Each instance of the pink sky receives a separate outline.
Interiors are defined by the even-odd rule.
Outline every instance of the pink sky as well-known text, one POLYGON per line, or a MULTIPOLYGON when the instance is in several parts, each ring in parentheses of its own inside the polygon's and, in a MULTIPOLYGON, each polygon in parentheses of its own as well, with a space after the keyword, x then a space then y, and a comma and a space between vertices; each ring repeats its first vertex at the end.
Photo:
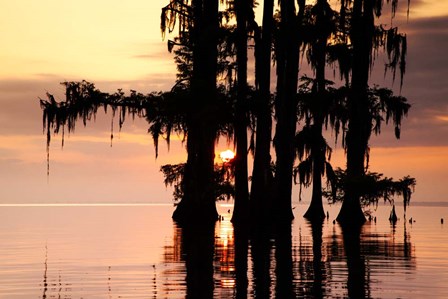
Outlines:
MULTIPOLYGON (((77 202, 171 202, 171 189, 165 189, 159 169, 162 164, 182 162, 186 157, 182 144, 174 139, 170 153, 162 143, 159 158, 155 159, 151 138, 147 133, 147 124, 141 120, 126 122, 120 136, 115 135, 114 146, 110 147, 110 116, 99 115, 97 123, 90 123, 86 129, 79 125, 75 133, 66 139, 65 148, 61 149, 60 136, 54 137, 51 149, 51 175, 46 177, 45 137, 42 133, 42 122, 38 99, 48 91, 62 98, 64 92, 59 82, 85 79, 96 84, 101 90, 113 92, 118 88, 133 89, 145 93, 157 90, 168 90, 174 83, 176 70, 170 53, 161 37, 159 24, 160 10, 167 0, 108 1, 106 6, 98 1, 33 1, 29 0, 11 1, 0 0, 0 38, 2 42, 0 49, 0 100, 2 107, 0 114, 0 203, 77 202)), ((398 16, 394 23, 408 34, 408 65, 402 92, 413 106, 402 127, 402 140, 395 140, 390 129, 383 130, 382 136, 371 138, 371 170, 396 178, 409 174, 417 178, 416 201, 448 201, 448 168, 448 59, 446 55, 448 48, 448 2, 435 0, 412 0, 409 21, 405 17, 407 1, 400 1, 398 16)), ((391 76, 384 77, 381 57, 371 83, 391 87, 391 76)), ((335 149, 334 165, 344 166, 343 151, 340 146, 335 149)), ((224 141, 217 150, 223 150, 227 147, 224 141)), ((392 86, 397 89, 398 81, 392 86)))

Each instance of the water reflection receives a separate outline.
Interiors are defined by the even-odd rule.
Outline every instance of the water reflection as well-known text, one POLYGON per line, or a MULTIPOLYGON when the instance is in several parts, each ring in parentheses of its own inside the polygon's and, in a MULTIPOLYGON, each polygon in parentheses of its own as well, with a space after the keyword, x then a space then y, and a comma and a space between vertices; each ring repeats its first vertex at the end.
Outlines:
POLYGON ((446 255, 448 240, 446 230, 434 216, 438 208, 419 208, 420 214, 412 215, 419 220, 415 223, 400 221, 392 227, 385 216, 376 223, 368 223, 352 236, 331 221, 313 224, 297 217, 292 225, 275 228, 262 227, 258 229, 233 228, 228 216, 214 227, 184 230, 177 227, 170 221, 171 207, 155 208, 57 208, 16 209, 3 211, 0 250, 0 297, 21 299, 36 298, 87 298, 92 299, 115 298, 181 298, 198 296, 220 298, 346 298, 350 296, 362 298, 424 298, 429 292, 433 297, 448 298, 448 260, 446 255))
POLYGON ((283 223, 275 227, 275 243, 274 241, 275 247, 275 290, 276 298, 295 298, 293 288, 293 266, 292 243, 292 232, 291 223, 283 223))
POLYGON ((42 284, 40 284, 42 295, 38 297, 43 299, 50 298, 71 298, 71 283, 62 283, 62 276, 59 269, 58 277, 56 281, 56 279, 50 279, 49 268, 49 252, 48 247, 49 246, 45 245, 45 256, 43 264, 44 267, 42 284), (66 294, 63 295, 61 294, 65 291, 66 294))
POLYGON ((402 277, 408 273, 415 272, 416 266, 413 245, 405 224, 404 229, 399 232, 393 226, 388 233, 378 233, 376 225, 367 224, 360 228, 343 229, 328 222, 311 223, 303 222, 299 226, 283 225, 274 228, 262 227, 250 230, 244 227, 234 228, 229 221, 221 221, 213 228, 180 228, 176 227, 172 246, 166 246, 165 262, 179 266, 176 271, 164 272, 165 280, 181 282, 169 286, 178 289, 184 287, 188 298, 335 298, 371 298, 379 295, 374 294, 388 291, 382 289, 382 283, 398 274, 402 277))
POLYGON ((271 258, 273 245, 273 241, 270 235, 270 230, 265 227, 260 227, 252 232, 250 242, 251 249, 250 253, 252 265, 252 276, 250 280, 253 282, 253 289, 250 293, 256 298, 269 298, 271 282, 271 275, 270 271, 272 267, 271 264, 271 258))
POLYGON ((214 250, 214 229, 210 226, 189 226, 182 229, 182 238, 183 254, 185 259, 186 269, 186 279, 187 287, 186 298, 212 298, 214 286, 213 275, 214 270, 213 266, 214 250))
POLYGON ((323 226, 323 222, 314 222, 310 224, 312 234, 313 260, 312 258, 313 270, 314 275, 312 281, 311 293, 314 298, 323 298, 325 293, 325 284, 326 271, 325 273, 326 265, 323 260, 322 251, 323 238, 322 240, 323 226))
POLYGON ((47 281, 48 263, 48 249, 46 245, 45 248, 45 258, 44 267, 43 284, 43 293, 42 298, 44 299, 47 297, 48 285, 47 281))
POLYGON ((247 298, 248 286, 248 256, 249 234, 249 229, 245 226, 241 227, 235 227, 234 231, 234 235, 235 269, 235 298, 239 299, 243 299, 247 298))
MULTIPOLYGON (((366 264, 365 255, 361 253, 361 227, 344 227, 342 232, 343 236, 344 248, 346 256, 348 275, 347 285, 348 295, 349 298, 370 298, 370 272, 366 270, 366 264)), ((374 246, 377 244, 373 242, 374 246)))

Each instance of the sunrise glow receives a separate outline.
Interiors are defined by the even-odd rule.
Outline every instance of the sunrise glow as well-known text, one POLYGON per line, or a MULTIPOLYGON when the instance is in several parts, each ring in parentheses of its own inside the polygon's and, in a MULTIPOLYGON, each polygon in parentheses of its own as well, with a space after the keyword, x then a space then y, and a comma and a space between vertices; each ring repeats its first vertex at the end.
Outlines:
POLYGON ((437 118, 437 120, 445 122, 448 122, 448 116, 444 115, 440 115, 436 116, 437 118))
POLYGON ((146 0, 120 1, 0 0, 0 195, 0 255, 4 260, 0 267, 0 298, 139 298, 148 297, 235 298, 255 296, 262 298, 448 298, 448 84, 448 0, 368 1, 364 0, 204 1, 146 0), (388 220, 393 208, 398 221, 388 220))
POLYGON ((229 150, 222 151, 219 155, 221 160, 225 163, 230 161, 235 158, 235 154, 232 150, 228 149, 229 150))

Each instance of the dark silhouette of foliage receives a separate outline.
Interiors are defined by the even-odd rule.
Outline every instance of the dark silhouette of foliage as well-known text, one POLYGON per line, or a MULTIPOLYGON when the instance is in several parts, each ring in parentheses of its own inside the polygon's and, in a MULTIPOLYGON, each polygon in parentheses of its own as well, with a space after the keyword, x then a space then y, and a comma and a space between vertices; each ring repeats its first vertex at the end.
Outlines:
MULTIPOLYGON (((82 120, 83 125, 86 126, 88 121, 95 119, 97 112, 102 107, 106 113, 111 108, 113 118, 118 113, 119 121, 119 128, 121 129, 128 114, 133 118, 138 117, 143 117, 147 119, 150 125, 148 132, 152 135, 157 154, 158 150, 158 141, 160 136, 164 135, 167 142, 169 145, 171 132, 179 134, 186 134, 184 116, 187 105, 185 99, 186 93, 180 88, 167 92, 155 92, 145 95, 132 90, 128 96, 121 90, 111 94, 102 92, 96 88, 94 84, 86 81, 79 82, 66 82, 60 83, 66 87, 66 100, 60 102, 56 101, 53 95, 47 93, 47 99, 40 99, 41 107, 43 111, 43 126, 47 133, 47 151, 50 144, 52 133, 57 134, 67 126, 69 133, 74 132, 78 120, 82 120)), ((110 137, 113 138, 113 130, 110 137)))
MULTIPOLYGON (((324 119, 321 124, 330 124, 331 128, 336 132, 336 138, 341 129, 343 133, 347 130, 348 120, 348 111, 347 102, 348 94, 350 89, 344 86, 338 89, 331 88, 331 82, 327 81, 328 87, 325 94, 326 100, 320 102, 316 100, 316 94, 313 90, 314 80, 306 77, 302 78, 303 83, 299 91, 299 118, 304 120, 305 124, 301 131, 296 135, 295 146, 300 164, 294 168, 294 174, 295 182, 301 186, 309 187, 314 179, 327 175, 327 186, 334 190, 336 185, 333 180, 336 179, 335 174, 329 162, 331 158, 331 149, 321 134, 316 134, 314 130, 315 122, 314 117, 317 110, 324 115, 324 119), (317 152, 325 153, 326 159, 317 159, 313 157, 313 150, 317 152), (314 169, 314 163, 320 163, 318 169, 318 176, 313 176, 314 169)), ((376 134, 381 134, 382 123, 389 124, 391 121, 395 128, 395 134, 396 138, 400 138, 401 126, 401 122, 407 114, 410 107, 405 97, 399 96, 394 96, 390 89, 375 86, 368 89, 370 131, 376 134)), ((365 195, 361 195, 362 206, 368 203, 372 203, 371 197, 364 202, 365 195)), ((357 185, 364 180, 353 182, 360 191, 364 189, 357 185)), ((366 172, 368 168, 369 152, 367 147, 366 158, 367 156, 366 172)), ((384 189, 381 185, 374 185, 379 188, 378 192, 384 189)), ((342 143, 344 147, 346 146, 344 133, 342 143)), ((404 191, 403 195, 408 199, 408 193, 404 191)), ((416 180, 409 177, 410 180, 416 180)))
POLYGON ((301 162, 294 169, 294 179, 295 183, 305 187, 309 187, 313 181, 313 163, 323 163, 319 167, 320 171, 318 176, 324 176, 332 167, 330 163, 328 162, 331 158, 332 149, 328 145, 325 139, 321 136, 317 136, 315 135, 311 126, 305 126, 296 136, 295 141, 295 145, 297 152, 297 157, 301 162), (320 151, 326 153, 326 160, 321 161, 313 160, 312 157, 312 148, 318 147, 320 151))
MULTIPOLYGON (((379 199, 394 205, 396 196, 399 196, 403 197, 403 201, 404 211, 410 203, 411 195, 416 185, 416 179, 409 176, 406 176, 398 180, 384 176, 383 174, 374 172, 367 172, 363 177, 355 182, 360 199, 361 204, 363 207, 374 206, 378 205, 379 199)), ((334 177, 331 185, 331 189, 325 191, 324 196, 328 198, 330 203, 332 204, 343 201, 345 196, 345 184, 347 184, 348 177, 345 170, 339 168, 334 171, 334 177)))
MULTIPOLYGON (((231 161, 219 164, 215 164, 214 169, 213 190, 215 200, 228 200, 234 197, 235 189, 234 183, 235 173, 235 161, 231 159, 231 161)), ((185 163, 178 164, 169 164, 161 166, 161 171, 164 175, 164 182, 165 186, 171 186, 174 188, 173 195, 174 202, 179 202, 184 195, 183 183, 183 179, 185 167, 185 163)))
MULTIPOLYGON (((375 23, 375 18, 381 16, 384 0, 364 0, 342 1, 339 12, 333 10, 327 0, 318 0, 312 5, 306 5, 305 0, 281 0, 277 15, 273 15, 274 0, 264 0, 263 27, 256 24, 254 11, 255 1, 171 0, 162 10, 161 26, 162 35, 176 32, 176 36, 167 42, 168 51, 173 52, 178 71, 176 83, 170 91, 144 94, 133 90, 128 94, 119 89, 114 93, 101 92, 90 82, 63 82, 66 92, 66 100, 58 101, 50 94, 40 102, 43 113, 43 126, 47 136, 47 156, 49 169, 51 135, 62 133, 63 146, 65 130, 72 134, 79 120, 85 125, 94 119, 101 109, 112 114, 111 131, 111 145, 114 135, 114 124, 117 117, 119 131, 127 118, 143 117, 149 123, 148 132, 152 137, 157 158, 160 138, 164 138, 169 146, 172 133, 181 136, 186 145, 188 156, 186 163, 162 166, 166 185, 174 185, 174 197, 178 204, 172 218, 184 224, 191 219, 216 221, 217 217, 215 200, 235 196, 234 219, 246 219, 249 213, 247 159, 248 149, 254 154, 254 165, 250 207, 254 215, 261 215, 263 219, 273 211, 276 220, 288 221, 293 218, 291 203, 292 176, 302 186, 314 186, 308 218, 323 219, 322 196, 322 176, 328 178, 326 195, 336 202, 345 197, 338 220, 347 223, 361 223, 365 220, 361 210, 362 205, 377 203, 380 193, 385 200, 392 202, 395 195, 403 195, 407 206, 416 180, 408 176, 396 182, 379 174, 369 172, 369 141, 372 134, 381 134, 382 125, 392 123, 396 138, 400 138, 402 122, 411 107, 404 97, 394 95, 390 89, 368 86, 370 74, 377 56, 382 52, 387 59, 384 73, 391 72, 394 81, 399 70, 401 89, 406 68, 407 37, 395 27, 375 23), (323 136, 323 129, 334 132, 336 144, 340 135, 347 155, 347 171, 334 171, 330 163, 332 149, 323 136), (235 143, 237 156, 229 165, 214 166, 214 146, 220 135, 235 143), (251 45, 255 50, 255 88, 248 85, 248 49, 251 45), (300 56, 309 64, 314 72, 315 78, 301 77, 302 84, 298 87, 300 56), (325 76, 328 65, 338 70, 344 86, 337 88, 325 76), (273 143, 276 154, 275 167, 271 167, 270 149, 273 111, 276 121, 275 137, 273 143), (271 60, 275 63, 277 74, 276 97, 270 94, 270 79, 271 60), (297 121, 304 121, 301 132, 296 132, 297 121), (225 10, 220 9, 219 3, 227 5, 225 10), (299 165, 294 167, 295 158, 299 159, 299 165), (248 143, 248 128, 252 134, 248 143), (253 37, 253 44, 247 43, 253 37)), ((392 18, 397 10, 398 0, 387 0, 392 5, 392 18)))
MULTIPOLYGON (((57 102, 52 94, 47 94, 47 99, 39 99, 43 113, 43 126, 47 136, 47 151, 49 151, 51 136, 67 129, 69 133, 73 133, 80 119, 85 127, 88 122, 95 119, 98 112, 102 109, 106 112, 112 110, 112 119, 118 115, 119 129, 121 130, 126 118, 130 116, 133 120, 136 117, 145 118, 149 125, 148 132, 152 136, 157 158, 159 141, 162 136, 169 148, 172 133, 182 137, 184 141, 188 137, 188 131, 185 121, 189 108, 190 93, 186 85, 178 84, 169 92, 153 92, 145 95, 132 90, 128 96, 121 90, 111 94, 103 92, 96 88, 94 84, 86 81, 79 82, 65 82, 61 83, 66 89, 66 100, 57 102)), ((220 93, 219 99, 220 113, 217 117, 218 134, 229 135, 229 129, 233 118, 231 98, 226 94, 220 93)), ((111 131, 111 140, 114 134, 112 126, 111 131)), ((220 92, 226 92, 221 87, 220 92)), ((64 144, 64 133, 62 139, 64 144)))
POLYGON ((304 215, 307 219, 321 221, 325 216, 322 201, 322 177, 331 154, 331 149, 327 146, 322 134, 325 118, 327 117, 329 108, 333 104, 334 100, 330 97, 327 88, 328 83, 325 76, 327 51, 328 44, 333 37, 334 39, 336 32, 336 13, 330 6, 326 0, 319 0, 312 6, 308 6, 304 13, 306 16, 303 21, 302 30, 302 51, 306 53, 307 60, 315 74, 315 80, 312 80, 312 86, 307 94, 302 90, 307 89, 301 86, 298 97, 299 101, 299 120, 305 120, 305 125, 301 132, 296 135, 296 147, 301 162, 298 167, 301 183, 306 183, 313 184, 311 202, 309 207, 304 215), (307 159, 304 161, 303 152, 305 148, 307 152, 307 159), (305 99, 301 99, 303 95, 305 99), (304 100, 308 97, 308 101, 304 100))
MULTIPOLYGON (((340 22, 342 30, 347 28, 345 41, 349 41, 348 48, 351 53, 351 60, 337 60, 341 62, 350 62, 351 70, 350 79, 348 79, 350 91, 348 98, 349 123, 346 139, 347 167, 348 184, 346 184, 346 196, 337 219, 342 224, 361 224, 365 222, 360 203, 360 199, 357 189, 356 182, 364 176, 368 163, 369 141, 371 134, 371 128, 370 99, 368 85, 372 68, 379 49, 384 49, 390 59, 385 68, 393 71, 398 67, 403 77, 405 70, 405 59, 407 50, 406 35, 400 35, 396 29, 388 31, 383 26, 375 24, 375 19, 381 15, 384 1, 370 0, 355 0, 353 1, 341 1, 340 22)), ((392 6, 392 17, 394 17, 399 0, 391 0, 392 6)), ((341 69, 347 70, 349 66, 343 65, 341 69)))

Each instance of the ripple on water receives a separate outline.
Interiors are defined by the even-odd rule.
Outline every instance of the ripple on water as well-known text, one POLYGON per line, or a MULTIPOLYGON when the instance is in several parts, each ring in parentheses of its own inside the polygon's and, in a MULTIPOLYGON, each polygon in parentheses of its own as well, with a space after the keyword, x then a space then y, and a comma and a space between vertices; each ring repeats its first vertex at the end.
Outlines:
POLYGON ((250 298, 258 296, 283 298, 291 294, 298 298, 339 298, 363 296, 373 298, 423 298, 430 294, 432 298, 448 298, 448 235, 439 219, 448 213, 448 207, 411 207, 407 212, 416 222, 400 221, 393 227, 385 219, 390 207, 380 207, 377 211, 378 223, 367 223, 358 238, 344 238, 338 225, 329 220, 318 226, 311 226, 298 215, 289 231, 276 232, 267 230, 251 234, 234 232, 227 205, 221 213, 225 220, 218 223, 213 231, 186 232, 174 225, 169 217, 173 207, 161 206, 39 207, 0 207, 0 258, 0 298, 95 298, 184 298, 187 292, 194 294, 205 293, 216 298, 235 298, 245 293, 250 298))

